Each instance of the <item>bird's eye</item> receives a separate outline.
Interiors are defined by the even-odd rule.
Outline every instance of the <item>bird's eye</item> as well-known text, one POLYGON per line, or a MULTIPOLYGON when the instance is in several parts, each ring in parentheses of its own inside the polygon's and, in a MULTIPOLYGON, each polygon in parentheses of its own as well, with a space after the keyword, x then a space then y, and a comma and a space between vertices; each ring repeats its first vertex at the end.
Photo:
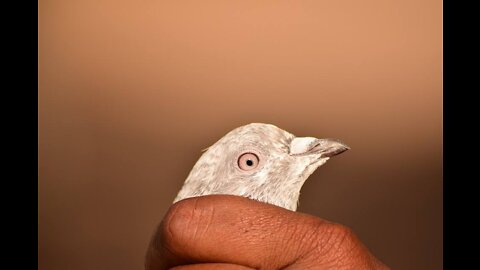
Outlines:
POLYGON ((258 166, 259 162, 259 160, 258 156, 252 153, 243 153, 238 159, 238 164, 239 168, 245 171, 249 171, 254 169, 258 166))

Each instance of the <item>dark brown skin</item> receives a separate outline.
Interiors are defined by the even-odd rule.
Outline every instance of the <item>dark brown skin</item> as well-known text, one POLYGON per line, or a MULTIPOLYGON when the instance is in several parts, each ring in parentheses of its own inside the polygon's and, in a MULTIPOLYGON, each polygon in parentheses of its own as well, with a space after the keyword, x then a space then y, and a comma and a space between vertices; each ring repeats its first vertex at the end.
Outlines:
POLYGON ((355 269, 390 269, 369 252, 349 228, 309 215, 291 211, 275 206, 236 196, 222 195, 212 195, 187 199, 172 205, 153 236, 146 255, 145 269, 150 270, 172 269, 177 270, 210 269, 355 269))

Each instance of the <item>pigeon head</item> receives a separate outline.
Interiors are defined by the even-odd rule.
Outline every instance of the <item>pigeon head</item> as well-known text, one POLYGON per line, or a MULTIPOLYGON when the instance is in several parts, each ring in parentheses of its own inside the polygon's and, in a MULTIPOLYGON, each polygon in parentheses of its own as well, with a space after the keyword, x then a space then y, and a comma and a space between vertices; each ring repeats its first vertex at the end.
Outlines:
POLYGON ((319 139, 311 137, 298 137, 271 124, 253 123, 235 129, 231 131, 206 150, 194 166, 174 202, 191 197, 215 194, 225 194, 241 196, 272 204, 295 211, 297 207, 301 188, 305 181, 318 167, 322 165, 331 157, 350 149, 344 144, 334 139, 319 139))

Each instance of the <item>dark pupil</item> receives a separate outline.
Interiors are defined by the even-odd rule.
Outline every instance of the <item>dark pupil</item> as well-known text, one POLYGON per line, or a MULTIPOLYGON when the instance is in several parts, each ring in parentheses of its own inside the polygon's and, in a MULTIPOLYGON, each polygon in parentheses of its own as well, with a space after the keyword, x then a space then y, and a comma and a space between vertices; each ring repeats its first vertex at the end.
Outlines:
POLYGON ((253 161, 251 160, 247 160, 246 163, 248 166, 252 166, 253 165, 253 161))

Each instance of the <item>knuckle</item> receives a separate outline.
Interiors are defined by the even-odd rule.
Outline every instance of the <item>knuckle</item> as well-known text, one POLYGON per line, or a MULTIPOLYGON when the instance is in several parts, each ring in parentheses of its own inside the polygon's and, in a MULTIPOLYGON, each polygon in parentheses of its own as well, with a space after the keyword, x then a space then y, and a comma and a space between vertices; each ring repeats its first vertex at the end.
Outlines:
POLYGON ((352 229, 351 228, 344 225, 338 224, 331 224, 330 227, 330 232, 329 237, 327 242, 327 246, 336 251, 343 249, 350 246, 354 243, 355 239, 355 235, 352 229))
POLYGON ((351 228, 341 224, 326 223, 317 224, 317 228, 314 231, 316 236, 312 247, 303 257, 304 260, 315 264, 321 265, 328 269, 375 269, 378 264, 375 259, 371 257, 351 228))
POLYGON ((303 224, 296 227, 292 237, 287 239, 287 243, 291 244, 294 248, 293 252, 296 258, 292 264, 302 261, 322 265, 337 265, 342 263, 347 257, 351 255, 351 250, 355 248, 356 237, 352 229, 346 226, 340 224, 336 224, 324 221, 316 221, 308 224, 303 224))
POLYGON ((351 228, 341 224, 333 224, 332 227, 331 235, 336 239, 338 243, 349 242, 353 240, 355 235, 352 229, 351 228))
POLYGON ((332 258, 339 259, 349 252, 356 244, 356 238, 355 234, 352 229, 346 226, 341 224, 327 223, 322 223, 317 229, 317 237, 316 244, 314 248, 314 253, 321 256, 323 258, 332 258))

